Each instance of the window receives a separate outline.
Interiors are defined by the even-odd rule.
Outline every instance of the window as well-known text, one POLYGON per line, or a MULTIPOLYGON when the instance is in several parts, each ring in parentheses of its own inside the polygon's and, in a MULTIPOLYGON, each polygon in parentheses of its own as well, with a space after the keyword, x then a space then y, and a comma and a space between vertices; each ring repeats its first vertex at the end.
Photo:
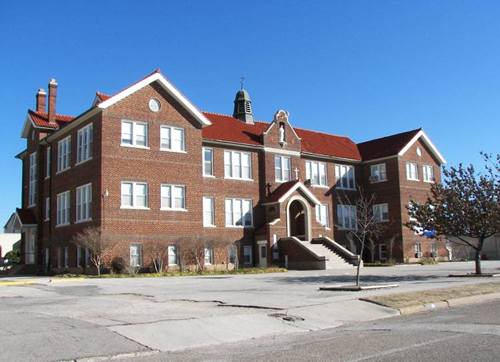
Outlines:
POLYGON ((328 205, 327 205, 319 204, 321 205, 316 205, 316 221, 327 228, 329 226, 328 209, 328 205))
POLYGON ((82 267, 84 265, 84 261, 82 259, 82 250, 83 248, 81 246, 77 245, 76 250, 76 266, 78 267, 82 267))
POLYGON ((45 200, 45 221, 51 220, 50 219, 50 197, 46 197, 45 200))
POLYGON ((213 264, 214 260, 213 261, 214 257, 213 250, 212 248, 204 248, 204 264, 213 264))
POLYGON ((247 227, 253 225, 252 208, 252 200, 246 199, 233 199, 225 199, 225 222, 226 226, 239 227, 247 227))
POLYGON ((161 126, 160 133, 160 150, 164 150, 178 152, 185 152, 185 144, 184 129, 175 127, 167 126, 161 126))
POLYGON ((90 252, 89 248, 85 248, 85 267, 89 267, 90 263, 90 252))
POLYGON ((144 148, 148 147, 148 127, 147 123, 142 122, 130 121, 122 121, 121 126, 121 145, 124 146, 142 147, 144 148))
POLYGON ((36 204, 37 194, 37 154, 38 153, 34 152, 29 156, 29 194, 28 201, 29 207, 33 206, 36 204))
POLYGON ((142 245, 138 244, 134 244, 130 245, 130 266, 135 267, 141 267, 142 265, 142 245))
POLYGON ((214 198, 212 197, 203 197, 203 226, 215 226, 214 202, 214 198))
POLYGON ((355 189, 355 171, 353 166, 345 165, 335 165, 336 174, 337 180, 336 184, 337 188, 342 189, 351 189, 351 190, 355 189))
POLYGON ((66 245, 64 248, 64 267, 67 268, 68 268, 69 264, 69 260, 68 249, 69 249, 66 245))
POLYGON ((246 245, 244 246, 243 247, 243 257, 244 265, 249 266, 250 266, 253 264, 252 257, 252 246, 246 245))
POLYGON ((167 250, 168 256, 168 265, 176 265, 177 263, 177 249, 175 245, 169 245, 167 250))
POLYGON ((58 142, 58 151, 57 168, 57 172, 61 172, 69 168, 70 167, 71 145, 71 136, 69 136, 64 139, 58 142))
POLYGON ((88 221, 92 219, 92 186, 90 183, 76 188, 76 222, 88 221))
POLYGON ((356 212, 356 207, 353 205, 346 205, 338 204, 337 207, 337 217, 338 223, 340 228, 345 229, 353 230, 357 229, 356 212))
POLYGON ((60 269, 62 264, 61 260, 62 258, 62 256, 61 247, 57 247, 57 268, 60 269))
POLYGON ((275 158, 275 181, 278 182, 284 182, 289 181, 291 177, 290 172, 291 174, 290 157, 276 155, 275 158))
POLYGON ((213 170, 213 149, 209 148, 203 148, 203 176, 212 176, 214 175, 213 170))
POLYGON ((225 178, 240 179, 250 180, 252 176, 251 173, 251 157, 250 153, 245 152, 233 151, 224 151, 224 170, 225 178))
POLYGON ((438 249, 437 242, 433 242, 431 245, 431 256, 435 258, 438 257, 438 249))
POLYGON ((387 180, 386 169, 386 165, 387 164, 384 163, 380 164, 370 165, 370 182, 373 182, 372 183, 385 181, 387 180))
POLYGON ((379 259, 382 260, 380 261, 387 260, 387 248, 386 244, 379 244, 379 259))
POLYGON ((421 258, 422 256, 421 244, 418 240, 417 242, 416 240, 414 248, 415 250, 415 258, 421 258))
POLYGON ((185 187, 181 185, 161 185, 161 210, 185 210, 185 187))
POLYGON ((237 250, 235 245, 230 245, 228 249, 229 259, 229 263, 234 264, 236 264, 237 260, 237 250))
POLYGON ((140 208, 144 209, 148 207, 148 187, 146 183, 138 182, 121 182, 121 208, 140 208))
POLYGON ((322 162, 310 161, 306 161, 306 179, 311 180, 311 185, 322 186, 327 186, 327 181, 326 164, 322 162))
POLYGON ((48 146, 46 149, 46 178, 49 178, 51 174, 51 146, 48 146))
POLYGON ((77 131, 77 163, 85 162, 86 161, 92 159, 93 132, 93 126, 94 125, 90 124, 77 131))
POLYGON ((56 225, 67 225, 69 224, 70 208, 70 191, 66 191, 57 195, 57 216, 56 225))
POLYGON ((373 215, 375 220, 379 222, 387 221, 389 220, 388 205, 387 203, 383 203, 381 204, 377 204, 373 205, 373 215))
POLYGON ((428 182, 430 183, 434 182, 434 176, 433 167, 430 165, 424 165, 422 169, 423 171, 423 178, 424 182, 428 182))
POLYGON ((408 162, 406 165, 406 171, 407 179, 410 180, 418 181, 418 168, 417 163, 408 162))

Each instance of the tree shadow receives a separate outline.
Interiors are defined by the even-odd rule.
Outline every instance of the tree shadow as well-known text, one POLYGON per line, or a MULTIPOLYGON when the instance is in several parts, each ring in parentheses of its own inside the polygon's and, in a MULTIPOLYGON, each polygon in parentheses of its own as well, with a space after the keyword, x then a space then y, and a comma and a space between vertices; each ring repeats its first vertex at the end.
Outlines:
MULTIPOLYGON (((289 276, 270 280, 268 282, 286 284, 321 284, 344 283, 353 283, 355 280, 355 275, 324 275, 320 276, 289 276)), ((361 275, 361 283, 367 284, 368 283, 385 283, 408 282, 419 282, 442 283, 443 276, 433 275, 403 275, 405 276, 397 275, 390 276, 372 275, 361 275)), ((447 280, 447 283, 457 282, 455 281, 447 280)))

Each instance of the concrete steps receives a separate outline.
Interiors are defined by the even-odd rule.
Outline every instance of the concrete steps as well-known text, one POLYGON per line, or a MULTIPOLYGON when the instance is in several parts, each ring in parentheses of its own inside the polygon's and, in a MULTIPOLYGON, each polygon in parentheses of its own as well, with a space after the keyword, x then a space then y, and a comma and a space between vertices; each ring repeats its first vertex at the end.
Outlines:
POLYGON ((334 269, 351 269, 356 267, 347 262, 340 256, 322 244, 312 243, 309 241, 304 241, 300 240, 300 243, 306 248, 319 257, 325 257, 325 269, 329 270, 334 269))

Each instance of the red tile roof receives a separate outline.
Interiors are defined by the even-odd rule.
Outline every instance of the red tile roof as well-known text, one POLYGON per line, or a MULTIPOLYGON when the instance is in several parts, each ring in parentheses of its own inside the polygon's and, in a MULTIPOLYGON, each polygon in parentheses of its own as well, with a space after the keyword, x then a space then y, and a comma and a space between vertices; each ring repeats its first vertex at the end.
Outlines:
POLYGON ((271 203, 278 202, 282 196, 283 196, 293 187, 300 181, 296 180, 291 180, 293 181, 289 181, 282 184, 267 197, 265 201, 267 203, 271 203))
POLYGON ((72 121, 75 117, 67 115, 56 114, 56 118, 57 126, 48 122, 48 114, 44 112, 39 112, 28 110, 28 113, 34 124, 39 127, 49 128, 56 129, 61 127, 67 124, 72 121))
POLYGON ((96 105, 112 97, 113 96, 100 92, 96 92, 96 96, 98 100, 98 103, 97 101, 96 105))
POLYGON ((36 219, 31 209, 24 209, 16 208, 16 213, 18 216, 22 225, 32 225, 37 224, 36 219))
POLYGON ((398 154, 412 139, 422 128, 417 129, 397 134, 364 142, 356 144, 364 161, 390 156, 398 154))
MULTIPOLYGON (((245 123, 231 116, 207 112, 203 112, 206 117, 212 122, 211 126, 206 127, 202 129, 204 139, 233 142, 251 145, 262 145, 262 134, 270 124, 263 122, 255 122, 253 125, 245 123)), ((317 154, 337 157, 355 160, 361 159, 355 143, 347 137, 332 135, 298 128, 294 128, 297 134, 302 140, 302 151, 317 154)))

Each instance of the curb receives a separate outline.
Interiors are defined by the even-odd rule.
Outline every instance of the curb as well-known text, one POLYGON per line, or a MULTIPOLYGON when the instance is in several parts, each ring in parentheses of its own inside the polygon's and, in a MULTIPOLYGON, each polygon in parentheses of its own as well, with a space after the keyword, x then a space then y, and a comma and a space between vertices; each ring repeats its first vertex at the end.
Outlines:
POLYGON ((78 281, 82 281, 87 279, 89 278, 81 277, 76 277, 74 278, 52 278, 48 280, 48 284, 53 284, 69 282, 78 281))
POLYGON ((19 281, 0 281, 0 287, 5 286, 15 286, 30 285, 35 284, 35 281, 33 280, 21 280, 19 281))

